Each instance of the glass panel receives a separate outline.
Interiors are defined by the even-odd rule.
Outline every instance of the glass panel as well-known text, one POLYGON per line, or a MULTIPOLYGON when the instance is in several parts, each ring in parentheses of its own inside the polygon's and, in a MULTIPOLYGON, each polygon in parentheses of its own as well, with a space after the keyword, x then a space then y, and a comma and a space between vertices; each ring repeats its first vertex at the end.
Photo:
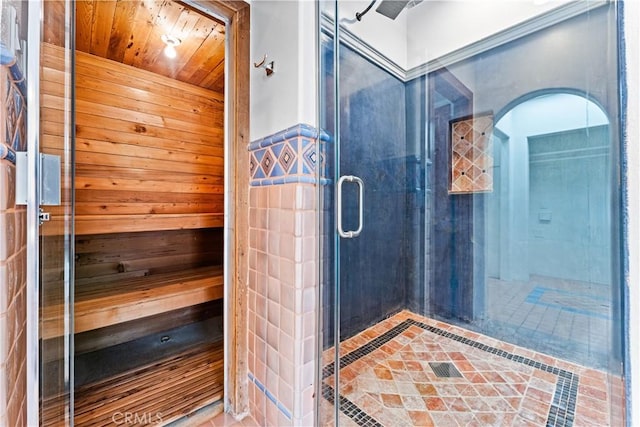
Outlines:
POLYGON ((73 10, 71 2, 57 1, 43 2, 42 39, 40 46, 40 153, 53 156, 54 170, 48 172, 43 162, 39 172, 44 181, 41 187, 41 210, 50 215, 50 221, 43 221, 40 231, 40 388, 41 397, 40 418, 41 425, 71 424, 72 404, 72 306, 73 294, 71 286, 73 270, 71 262, 73 251, 73 158, 72 143, 73 127, 72 104, 72 67, 73 47, 70 29, 73 25, 73 10), (55 189, 56 162, 59 162, 60 188, 60 204, 49 200, 48 189, 55 189))
POLYGON ((366 10, 368 2, 327 2, 320 5, 321 125, 332 137, 332 151, 326 153, 333 181, 323 189, 323 311, 324 391, 320 409, 321 424, 442 425, 624 425, 620 260, 619 179, 620 151, 615 4, 597 3, 561 6, 537 2, 379 2, 366 10), (358 237, 347 232, 359 228, 361 207, 365 222, 358 237), (354 176, 365 182, 362 205, 357 181, 354 176), (339 237, 339 222, 345 232, 339 237))
POLYGON ((321 211, 320 232, 320 253, 323 261, 320 266, 321 303, 320 336, 322 366, 319 370, 321 377, 317 394, 323 398, 318 399, 317 416, 319 425, 333 425, 333 419, 339 414, 339 406, 334 405, 336 395, 336 381, 333 361, 336 359, 335 332, 336 319, 339 312, 335 310, 336 304, 336 273, 335 254, 337 250, 337 235, 335 231, 334 200, 335 193, 333 184, 336 180, 335 155, 337 117, 335 117, 336 108, 334 104, 337 80, 333 77, 337 71, 333 57, 335 34, 337 30, 334 19, 337 3, 333 1, 321 1, 317 3, 323 29, 320 35, 319 56, 319 64, 321 75, 320 84, 321 98, 326 101, 323 105, 321 116, 321 128, 331 136, 331 141, 324 146, 324 155, 326 163, 326 173, 328 183, 319 187, 319 206, 321 211))

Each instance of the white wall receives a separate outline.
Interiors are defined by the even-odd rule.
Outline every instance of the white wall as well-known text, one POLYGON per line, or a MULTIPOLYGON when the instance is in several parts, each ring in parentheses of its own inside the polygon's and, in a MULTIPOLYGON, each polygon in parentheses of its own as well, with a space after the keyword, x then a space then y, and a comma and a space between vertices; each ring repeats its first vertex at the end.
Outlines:
MULTIPOLYGON (((300 122, 314 124, 316 120, 316 66, 315 39, 316 35, 315 2, 308 0, 297 1, 279 0, 253 0, 251 23, 251 61, 259 61, 265 53, 275 62, 275 73, 268 78, 262 70, 251 70, 251 141, 266 136, 300 122)), ((439 1, 427 0, 410 9, 403 10, 394 21, 374 11, 380 1, 359 22, 354 19, 355 13, 365 9, 370 0, 347 0, 339 2, 339 15, 343 26, 406 70, 417 64, 449 52, 477 39, 508 27, 557 6, 558 0, 539 5, 533 0, 523 0, 515 2, 508 0, 490 4, 490 8, 479 7, 472 1, 439 1), (457 31, 459 22, 469 22, 479 16, 486 17, 482 25, 465 25, 465 31, 457 31), (450 9, 458 10, 456 24, 451 24, 450 9), (495 12, 506 2, 509 6, 509 14, 495 12)))
POLYGON ((316 126, 316 84, 316 32, 315 4, 311 1, 252 0, 251 5, 251 61, 260 62, 264 54, 268 54, 268 61, 275 61, 275 72, 268 77, 263 69, 251 69, 250 141, 254 141, 300 123, 316 126))
POLYGON ((607 117, 604 113, 596 104, 581 96, 566 94, 550 94, 532 99, 518 105, 507 113, 495 126, 510 136, 517 132, 525 137, 565 131, 609 124, 607 117), (518 120, 507 119, 511 116, 517 116, 518 120))
MULTIPOLYGON (((355 20, 355 16, 356 12, 361 12, 370 4, 370 0, 343 0, 339 2, 339 11, 340 23, 359 38, 369 44, 398 65, 406 70, 407 58, 406 42, 407 38, 407 20, 410 10, 403 10, 394 21, 393 20, 375 11, 380 2, 379 0, 360 21, 355 20)), ((333 17, 332 11, 328 11, 333 17)))
POLYGON ((509 136, 509 142, 503 149, 501 161, 508 175, 501 187, 508 194, 502 207, 506 211, 499 216, 507 222, 499 224, 502 232, 509 233, 507 239, 502 239, 500 266, 500 278, 504 280, 518 280, 527 281, 532 270, 529 254, 532 250, 529 217, 530 211, 529 152, 528 137, 609 124, 609 120, 601 109, 594 103, 580 96, 567 94, 551 94, 531 99, 517 106, 508 112, 496 123, 496 128, 509 136))
MULTIPOLYGON (((339 13, 345 27, 406 70, 441 56, 555 8, 570 0, 497 0, 489 1, 457 0, 453 1, 427 0, 410 9, 403 10, 395 21, 375 12, 378 2, 360 22, 354 21, 355 12, 364 10, 370 0, 345 0, 340 3, 339 13)), ((315 3, 310 0, 294 1, 284 0, 252 0, 251 35, 251 59, 258 62, 265 53, 275 62, 275 73, 268 78, 263 70, 251 69, 251 140, 255 140, 299 123, 316 124, 316 34, 315 3)))
MULTIPOLYGON (((381 1, 379 0, 360 22, 355 20, 355 13, 364 10, 370 2, 369 0, 342 0, 339 5, 339 14, 342 25, 355 35, 404 69, 408 70, 467 46, 471 44, 534 18, 573 1, 574 0, 490 0, 486 1, 466 0, 425 0, 412 8, 403 10, 394 21, 374 11, 381 1)), ((330 2, 326 2, 325 12, 333 16, 330 2)))
POLYGON ((463 0, 449 1, 435 0, 428 0, 411 10, 407 19, 408 30, 407 43, 407 65, 408 69, 412 68, 461 48, 556 8, 571 0, 495 0, 485 1, 463 0))

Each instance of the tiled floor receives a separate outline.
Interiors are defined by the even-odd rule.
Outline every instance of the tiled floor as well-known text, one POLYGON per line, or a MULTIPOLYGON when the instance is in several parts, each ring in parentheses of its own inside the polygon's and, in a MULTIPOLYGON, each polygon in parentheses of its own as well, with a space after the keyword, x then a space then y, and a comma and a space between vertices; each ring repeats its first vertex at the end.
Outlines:
MULTIPOLYGON (((557 359, 448 324, 404 311, 341 343, 340 380, 340 411, 341 425, 384 426, 549 426, 595 426, 622 425, 617 411, 610 411, 610 404, 621 405, 617 396, 623 396, 621 382, 602 372, 557 359), (436 377, 433 363, 447 363, 449 378, 436 377)), ((332 425, 335 378, 332 348, 324 353, 324 381, 321 417, 322 425, 332 425)))
POLYGON ((200 425, 199 427, 257 427, 258 425, 254 419, 250 416, 248 416, 243 419, 239 421, 235 420, 231 415, 225 413, 221 413, 212 419, 200 425))
POLYGON ((602 369, 607 367, 610 361, 612 322, 611 287, 606 285, 538 276, 531 276, 530 281, 503 281, 489 278, 486 288, 486 311, 483 319, 474 322, 471 327, 479 331, 491 331, 491 335, 502 340, 541 351, 588 366, 602 369))

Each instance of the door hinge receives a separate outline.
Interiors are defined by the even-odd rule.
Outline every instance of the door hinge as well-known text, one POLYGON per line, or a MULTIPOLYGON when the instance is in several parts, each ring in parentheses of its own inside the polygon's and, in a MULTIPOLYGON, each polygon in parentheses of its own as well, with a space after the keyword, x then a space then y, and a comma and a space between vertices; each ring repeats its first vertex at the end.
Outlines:
MULTIPOLYGON (((61 204, 61 156, 39 153, 39 181, 38 185, 40 201, 39 205, 47 205, 49 206, 61 204)), ((28 187, 29 183, 28 160, 27 152, 16 152, 16 204, 21 205, 27 205, 28 201, 28 187)))

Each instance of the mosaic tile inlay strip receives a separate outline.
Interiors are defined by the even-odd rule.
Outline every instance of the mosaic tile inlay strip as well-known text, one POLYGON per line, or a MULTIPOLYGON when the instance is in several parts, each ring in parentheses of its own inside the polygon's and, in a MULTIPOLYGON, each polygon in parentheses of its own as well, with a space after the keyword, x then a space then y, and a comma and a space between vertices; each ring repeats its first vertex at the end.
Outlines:
MULTIPOLYGON (((414 425, 432 425, 445 425, 449 422, 460 422, 454 417, 471 416, 484 425, 509 425, 527 421, 533 424, 546 422, 547 426, 572 426, 575 416, 579 377, 576 373, 456 334, 414 319, 408 318, 380 335, 362 344, 340 358, 341 391, 338 396, 341 412, 358 425, 365 426, 390 425, 391 419, 401 422, 395 407, 405 409, 414 425), (451 356, 461 377, 439 378, 433 371, 428 360, 447 361, 451 356), (444 354, 438 342, 441 337, 472 348, 467 352, 456 351, 444 354), (372 370, 371 377, 359 376, 364 370, 372 370), (365 388, 354 392, 354 381, 365 388), (548 408, 545 418, 538 412, 541 408, 548 408), (380 383, 391 388, 382 390, 380 383), (436 419, 434 414, 449 418, 436 419), (483 353, 494 355, 482 357, 483 353), (379 410, 370 414, 372 408, 379 410), (372 386, 377 380, 378 386, 372 386)), ((335 363, 331 362, 323 368, 323 397, 332 404, 335 400, 334 375, 335 363)))
POLYGON ((0 104, 2 111, 2 142, 0 145, 0 159, 5 159, 14 164, 16 160, 15 151, 26 151, 26 85, 24 80, 24 76, 18 65, 14 56, 5 46, 0 44, 0 58, 2 86, 0 104))
POLYGON ((252 142, 248 148, 251 153, 249 166, 252 186, 262 186, 301 182, 318 183, 318 172, 320 172, 320 183, 326 183, 326 175, 325 147, 331 138, 325 133, 321 131, 319 136, 320 144, 320 152, 318 153, 316 147, 316 139, 318 139, 318 129, 305 124, 300 124, 262 139, 252 142))

